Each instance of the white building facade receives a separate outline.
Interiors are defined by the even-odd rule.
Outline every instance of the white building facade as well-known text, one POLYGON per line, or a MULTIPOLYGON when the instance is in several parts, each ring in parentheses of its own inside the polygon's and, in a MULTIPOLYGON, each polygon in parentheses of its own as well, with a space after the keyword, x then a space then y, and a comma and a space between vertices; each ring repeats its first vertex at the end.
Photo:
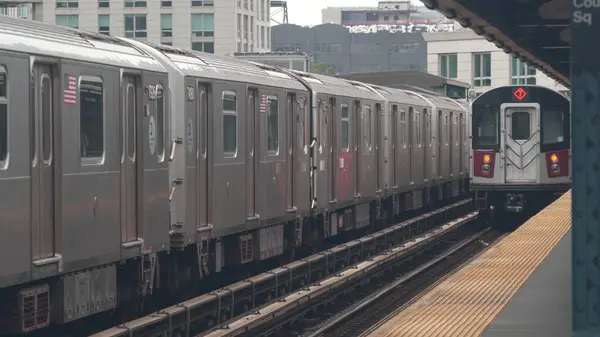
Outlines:
POLYGON ((483 37, 476 34, 471 30, 465 30, 449 32, 423 33, 424 38, 427 43, 427 69, 429 73, 470 83, 473 91, 478 94, 495 87, 506 85, 531 84, 541 85, 560 92, 567 92, 566 88, 533 67, 529 67, 524 63, 503 51, 483 37))
POLYGON ((35 5, 35 18, 42 21, 89 31, 127 37, 155 43, 225 55, 237 52, 258 52, 270 50, 270 0, 158 0, 138 1, 116 0, 43 0, 41 4, 35 5))

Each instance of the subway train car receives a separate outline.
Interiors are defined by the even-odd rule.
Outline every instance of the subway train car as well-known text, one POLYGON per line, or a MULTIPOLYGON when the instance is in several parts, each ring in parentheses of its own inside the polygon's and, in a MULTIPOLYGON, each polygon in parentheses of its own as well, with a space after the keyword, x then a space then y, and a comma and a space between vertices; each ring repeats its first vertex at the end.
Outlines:
POLYGON ((526 209, 547 201, 557 193, 561 193, 569 189, 571 178, 570 100, 556 91, 544 87, 543 86, 505 86, 492 89, 477 97, 471 104, 472 130, 471 189, 475 194, 476 206, 482 210, 488 210, 497 215, 506 212, 520 212, 526 209))
POLYGON ((2 227, 0 238, 0 324, 6 333, 31 331, 48 325, 50 321, 63 323, 117 307, 117 292, 124 299, 151 292, 152 268, 156 255, 169 250, 169 169, 166 155, 168 109, 164 109, 165 93, 169 91, 167 71, 156 59, 120 40, 109 36, 77 31, 31 21, 0 16, 0 191, 0 223, 2 227), (142 280, 117 283, 118 261, 123 262, 120 280, 142 280), (75 294, 76 288, 84 292, 75 294))
POLYGON ((0 16, 0 190, 1 253, 0 258, 0 324, 2 333, 23 333, 47 327, 51 322, 66 323, 121 307, 135 312, 148 299, 164 295, 185 296, 177 292, 211 281, 213 276, 265 261, 290 260, 299 249, 312 250, 331 238, 352 230, 381 228, 405 212, 430 206, 465 192, 466 170, 461 163, 467 136, 461 126, 466 115, 453 100, 320 75, 305 73, 219 56, 0 16))

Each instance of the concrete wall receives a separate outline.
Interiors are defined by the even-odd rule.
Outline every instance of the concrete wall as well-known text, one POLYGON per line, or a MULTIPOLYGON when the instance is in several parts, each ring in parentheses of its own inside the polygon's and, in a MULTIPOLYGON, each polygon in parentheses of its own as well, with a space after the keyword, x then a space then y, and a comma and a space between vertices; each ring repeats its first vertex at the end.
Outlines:
POLYGON ((338 74, 344 74, 363 72, 392 71, 399 70, 418 70, 425 71, 427 66, 426 59, 426 45, 421 33, 382 32, 363 34, 352 34, 343 26, 331 24, 319 25, 311 28, 288 24, 273 26, 272 31, 272 49, 286 51, 296 50, 312 55, 315 62, 333 66, 338 74))

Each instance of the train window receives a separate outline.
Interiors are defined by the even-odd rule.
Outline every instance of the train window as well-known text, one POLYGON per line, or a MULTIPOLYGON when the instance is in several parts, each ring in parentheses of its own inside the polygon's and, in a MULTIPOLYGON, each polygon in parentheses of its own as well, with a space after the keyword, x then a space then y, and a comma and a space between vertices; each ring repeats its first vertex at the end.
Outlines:
POLYGON ((159 84, 157 87, 156 110, 156 123, 157 127, 156 136, 156 150, 159 162, 160 161, 161 163, 164 159, 164 154, 165 124, 165 105, 163 87, 159 84))
POLYGON ((103 84, 102 79, 95 77, 85 77, 81 76, 79 87, 80 113, 80 153, 82 160, 88 161, 88 159, 94 158, 96 162, 103 157, 104 151, 104 109, 103 84))
POLYGON ((530 116, 529 112, 523 111, 514 111, 511 116, 511 132, 510 136, 515 140, 528 140, 530 136, 530 116))
POLYGON ((473 118, 472 123, 472 133, 473 139, 472 144, 474 149, 491 149, 500 147, 499 136, 500 129, 499 124, 499 109, 497 108, 479 104, 473 104, 472 109, 473 113, 472 114, 473 118))
POLYGON ((425 144, 431 146, 432 142, 432 136, 431 117, 431 113, 429 113, 427 109, 424 109, 423 111, 425 119, 426 133, 426 135, 425 144))
POLYGON ((563 142, 565 137, 564 132, 565 127, 564 122, 564 114, 560 111, 544 110, 541 117, 542 123, 542 144, 557 144, 563 142))
POLYGON ((393 105, 392 108, 392 148, 397 148, 399 139, 398 134, 399 123, 398 116, 398 109, 397 105, 393 105))
POLYGON ((8 156, 8 113, 7 90, 7 77, 4 68, 0 65, 0 164, 0 168, 5 167, 6 163, 5 163, 8 156))
POLYGON ((41 78, 40 94, 41 98, 42 138, 43 144, 42 151, 43 159, 46 165, 50 165, 50 161, 52 157, 52 140, 53 110, 51 80, 47 74, 43 74, 41 78))
POLYGON ((232 91, 224 91, 222 95, 223 121, 223 152, 226 157, 236 157, 237 153, 237 101, 236 92, 232 91))
POLYGON ((268 114, 267 118, 268 140, 268 150, 271 155, 277 155, 279 152, 279 135, 278 131, 279 123, 278 117, 279 111, 278 101, 277 97, 268 97, 268 114))
POLYGON ((364 129, 363 127, 364 146, 364 150, 366 151, 370 151, 372 147, 372 138, 371 140, 372 135, 371 126, 372 122, 371 121, 371 106, 367 105, 363 106, 364 129))
POLYGON ((320 109, 321 117, 320 119, 321 123, 319 131, 320 131, 320 138, 319 143, 324 151, 328 143, 327 140, 328 130, 327 117, 329 114, 330 108, 324 99, 323 101, 320 101, 320 109))
POLYGON ((444 141, 445 145, 448 145, 449 141, 449 132, 450 130, 449 121, 450 123, 448 114, 445 114, 444 117, 444 141))
POLYGON ((407 142, 407 133, 406 124, 407 126, 406 119, 406 111, 402 110, 400 116, 400 144, 405 148, 406 148, 407 142))
POLYGON ((127 131, 127 145, 128 157, 131 162, 135 161, 136 147, 135 149, 136 129, 136 95, 135 88, 133 84, 129 84, 127 88, 127 131))
POLYGON ((349 149, 349 106, 346 104, 342 104, 341 107, 341 138, 342 146, 341 146, 343 150, 348 151, 349 149))
POLYGON ((421 126, 420 113, 421 112, 417 111, 415 113, 415 145, 418 147, 420 147, 421 143, 421 126))
POLYGON ((305 145, 305 128, 304 130, 305 116, 304 118, 306 111, 305 112, 306 105, 304 101, 305 100, 298 100, 297 113, 297 121, 298 143, 298 148, 303 149, 305 145))

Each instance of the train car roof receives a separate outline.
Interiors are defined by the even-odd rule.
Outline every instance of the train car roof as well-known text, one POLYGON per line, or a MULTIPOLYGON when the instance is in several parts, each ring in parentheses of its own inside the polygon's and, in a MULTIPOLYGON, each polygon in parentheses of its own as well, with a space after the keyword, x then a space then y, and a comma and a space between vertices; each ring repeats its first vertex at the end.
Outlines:
POLYGON ((116 38, 106 35, 81 31, 79 30, 35 21, 9 17, 0 15, 0 49, 19 53, 32 54, 101 64, 138 69, 142 69, 160 72, 166 71, 154 58, 116 38))
POLYGON ((416 106, 429 106, 430 104, 428 101, 417 95, 411 92, 395 88, 391 88, 378 85, 368 84, 364 85, 371 87, 385 97, 389 101, 393 103, 406 104, 416 106))
MULTIPOLYGON (((539 89, 547 92, 551 94, 555 94, 560 96, 564 98, 569 102, 572 100, 568 96, 564 95, 557 91, 553 89, 544 86, 538 85, 534 85, 525 84, 521 85, 504 85, 495 87, 488 90, 483 93, 474 99, 471 104, 475 103, 477 100, 489 94, 504 92, 513 88, 526 88, 539 89)), ((507 96, 507 101, 512 98, 512 96, 507 96)))
POLYGON ((224 56, 219 56, 212 54, 160 45, 147 42, 142 42, 126 39, 131 43, 145 50, 150 48, 164 56, 175 67, 185 76, 190 76, 213 79, 237 81, 243 83, 253 83, 268 86, 273 86, 306 91, 305 87, 295 79, 287 75, 262 69, 251 62, 246 61, 224 56))
POLYGON ((358 82, 351 81, 344 79, 324 75, 309 73, 301 71, 288 69, 284 70, 276 67, 271 68, 282 74, 290 73, 302 79, 307 84, 317 93, 331 95, 339 95, 341 94, 346 97, 352 97, 361 99, 380 100, 381 96, 358 82))
POLYGON ((460 104, 454 100, 444 96, 438 95, 440 96, 423 93, 413 93, 422 96, 429 101, 434 105, 436 109, 455 110, 460 110, 466 112, 467 110, 460 104))

